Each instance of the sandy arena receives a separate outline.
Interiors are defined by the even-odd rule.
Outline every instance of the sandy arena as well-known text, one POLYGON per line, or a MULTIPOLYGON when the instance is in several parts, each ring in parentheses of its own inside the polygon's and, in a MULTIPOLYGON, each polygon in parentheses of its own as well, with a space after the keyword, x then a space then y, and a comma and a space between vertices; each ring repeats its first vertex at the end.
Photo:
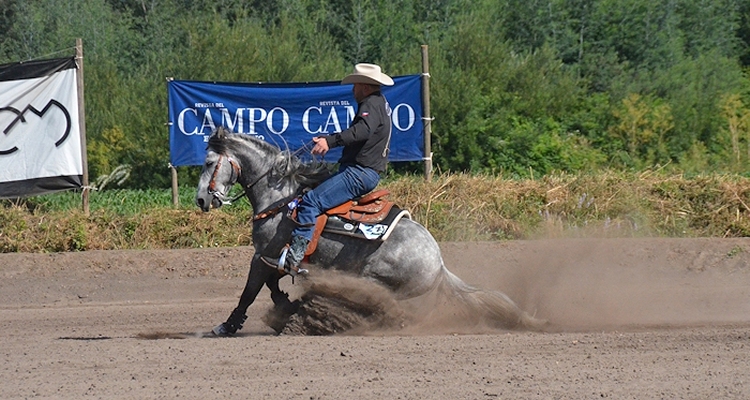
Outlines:
MULTIPOLYGON (((244 284, 252 248, 148 251, 100 251, 54 254, 0 254, 0 398, 134 398, 339 399, 681 399, 750 398, 750 262, 750 239, 560 239, 552 240, 440 244, 447 267, 465 281, 481 288, 503 291, 527 311, 550 322, 545 332, 504 331, 481 324, 455 324, 449 311, 435 313, 431 323, 336 336, 278 336, 260 320, 272 304, 265 287, 250 310, 245 328, 233 338, 203 337, 213 326, 225 319, 236 304, 244 284)), ((302 285, 285 278, 282 285, 294 297, 300 295, 302 285)))

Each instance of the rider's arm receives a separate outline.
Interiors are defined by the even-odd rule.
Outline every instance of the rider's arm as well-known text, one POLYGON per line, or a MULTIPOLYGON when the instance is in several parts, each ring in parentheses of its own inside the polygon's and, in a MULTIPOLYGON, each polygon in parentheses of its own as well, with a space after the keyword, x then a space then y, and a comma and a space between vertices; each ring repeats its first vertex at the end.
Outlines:
POLYGON ((373 99, 369 96, 359 107, 358 112, 349 128, 338 133, 327 136, 325 138, 329 148, 344 146, 358 142, 367 140, 375 129, 382 123, 382 113, 378 108, 373 106, 372 101, 367 101, 373 99))

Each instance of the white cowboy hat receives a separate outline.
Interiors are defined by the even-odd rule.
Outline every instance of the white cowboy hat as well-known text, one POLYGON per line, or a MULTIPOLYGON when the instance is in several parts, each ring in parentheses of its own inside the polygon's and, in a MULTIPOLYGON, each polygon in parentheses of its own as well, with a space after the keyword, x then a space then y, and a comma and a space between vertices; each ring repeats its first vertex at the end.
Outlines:
POLYGON ((361 63, 355 65, 354 72, 344 78, 341 82, 341 84, 363 83, 367 84, 393 86, 394 82, 392 78, 382 72, 380 66, 373 64, 361 63))

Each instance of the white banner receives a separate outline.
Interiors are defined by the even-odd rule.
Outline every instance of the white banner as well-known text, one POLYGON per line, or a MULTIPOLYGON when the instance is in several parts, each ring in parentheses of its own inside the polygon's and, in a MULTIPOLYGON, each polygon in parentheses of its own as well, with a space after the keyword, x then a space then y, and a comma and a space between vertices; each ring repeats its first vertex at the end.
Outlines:
MULTIPOLYGON (((69 68, 46 76, 14 80, 0 81, 0 184, 15 183, 14 187, 25 186, 22 181, 44 182, 40 178, 74 178, 83 174, 83 166, 79 125, 76 83, 76 68, 69 68)), ((66 182, 60 187, 47 183, 30 192, 40 193, 71 188, 71 179, 62 179, 66 182)), ((15 189, 3 193, 4 186, 0 185, 0 197, 19 196, 15 189)))

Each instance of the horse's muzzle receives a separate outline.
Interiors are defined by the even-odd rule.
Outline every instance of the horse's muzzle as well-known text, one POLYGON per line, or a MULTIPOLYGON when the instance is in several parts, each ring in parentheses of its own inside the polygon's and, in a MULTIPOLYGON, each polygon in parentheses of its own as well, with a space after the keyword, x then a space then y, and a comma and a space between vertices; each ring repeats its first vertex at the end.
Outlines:
POLYGON ((213 195, 210 202, 206 201, 206 199, 202 198, 196 198, 196 204, 202 211, 207 212, 212 208, 218 208, 222 206, 223 202, 217 197, 213 195))
POLYGON ((210 204, 207 204, 203 198, 197 198, 196 200, 196 204, 202 211, 207 212, 208 212, 210 208, 210 204))

